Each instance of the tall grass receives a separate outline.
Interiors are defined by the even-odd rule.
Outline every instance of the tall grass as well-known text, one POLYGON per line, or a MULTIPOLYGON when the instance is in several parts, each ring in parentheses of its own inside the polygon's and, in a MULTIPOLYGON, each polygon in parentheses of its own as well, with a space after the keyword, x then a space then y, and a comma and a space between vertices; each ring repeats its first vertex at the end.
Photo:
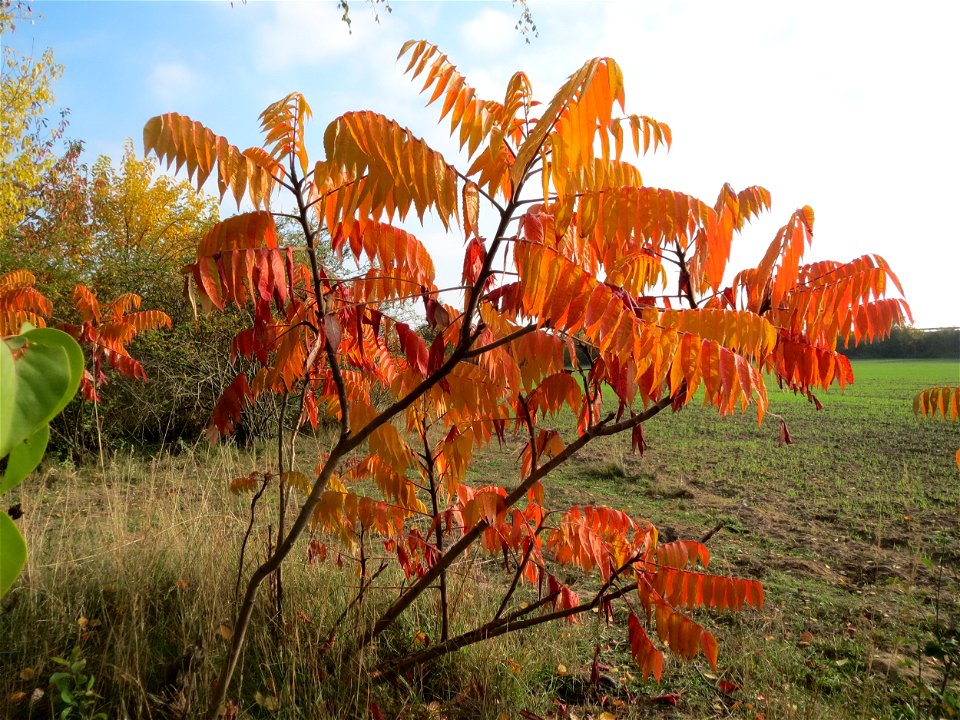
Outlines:
MULTIPOLYGON (((202 708, 230 635, 240 544, 249 520, 249 495, 237 497, 228 492, 229 479, 270 465, 269 457, 251 456, 226 447, 146 460, 116 455, 103 471, 51 465, 23 489, 21 526, 30 548, 29 562, 19 585, 4 599, 0 620, 0 717, 50 717, 64 707, 46 681, 58 669, 52 659, 78 648, 110 718, 191 717, 202 708)), ((385 588, 373 591, 343 618, 341 612, 355 596, 359 581, 352 558, 339 567, 335 549, 324 563, 308 563, 305 550, 287 566, 284 579, 285 615, 283 628, 276 625, 269 592, 265 592, 232 693, 242 711, 278 717, 365 717, 376 708, 389 717, 442 702, 451 718, 498 717, 512 704, 529 698, 528 680, 518 668, 538 667, 556 656, 570 656, 570 637, 533 646, 509 637, 489 647, 477 646, 400 681, 399 689, 373 681, 371 668, 376 656, 369 652, 351 655, 349 641, 358 623, 368 622, 389 600, 404 576, 393 568, 380 576, 385 588)), ((497 598, 483 569, 490 561, 477 558, 457 568, 453 581, 454 631, 496 610, 497 598)), ((381 641, 379 653, 402 653, 440 634, 431 624, 437 598, 428 595, 381 641)), ((264 556, 272 519, 272 499, 266 495, 257 509, 258 520, 247 550, 248 568, 264 556)))

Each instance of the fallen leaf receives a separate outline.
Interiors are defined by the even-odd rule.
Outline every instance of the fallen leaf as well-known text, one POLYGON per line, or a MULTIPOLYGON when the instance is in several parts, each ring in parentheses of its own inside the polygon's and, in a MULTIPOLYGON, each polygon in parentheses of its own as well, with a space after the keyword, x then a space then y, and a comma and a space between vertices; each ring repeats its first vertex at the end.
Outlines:
POLYGON ((25 692, 21 691, 15 691, 7 696, 6 700, 8 704, 12 705, 21 703, 27 697, 25 692))
POLYGON ((233 635, 233 631, 231 627, 225 623, 222 623, 218 626, 217 633, 222 639, 226 641, 231 639, 233 635))
POLYGON ((35 669, 31 667, 28 667, 21 670, 19 674, 19 678, 24 681, 29 681, 33 679, 36 675, 35 669))
POLYGON ((801 636, 798 645, 801 647, 806 647, 810 645, 813 639, 813 634, 809 631, 805 631, 801 636))
POLYGON ((615 720, 616 716, 610 712, 604 711, 599 715, 599 720, 615 720))
POLYGON ((556 670, 556 674, 559 676, 564 676, 568 675, 568 670, 566 666, 562 664, 558 664, 556 670))
POLYGON ((269 712, 276 712, 280 707, 280 700, 275 696, 262 693, 258 691, 254 694, 254 699, 257 704, 269 712))
POLYGON ((659 703, 663 704, 676 705, 683 694, 677 691, 673 691, 654 697, 650 698, 650 701, 654 703, 659 703))
POLYGON ((721 679, 718 683, 718 688, 723 694, 729 695, 738 690, 741 689, 741 686, 731 681, 721 679))

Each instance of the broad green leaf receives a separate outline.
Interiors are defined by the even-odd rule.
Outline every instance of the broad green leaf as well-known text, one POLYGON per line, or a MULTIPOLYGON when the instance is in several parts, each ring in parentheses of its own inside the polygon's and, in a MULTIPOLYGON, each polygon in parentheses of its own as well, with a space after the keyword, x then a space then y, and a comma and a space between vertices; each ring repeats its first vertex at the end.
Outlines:
POLYGON ((0 458, 4 457, 9 451, 11 443, 11 430, 14 412, 14 399, 16 392, 17 381, 15 365, 12 353, 6 342, 0 340, 0 458))
POLYGON ((15 365, 17 378, 10 432, 6 442, 11 446, 30 436, 59 413, 76 393, 83 371, 83 352, 71 337, 61 331, 49 328, 30 330, 19 337, 27 343, 22 355, 16 361, 15 365))
POLYGON ((14 522, 6 512, 0 511, 0 547, 2 551, 0 555, 0 596, 4 595, 19 575, 25 565, 27 550, 25 542, 14 522))
POLYGON ((72 400, 78 389, 83 375, 85 362, 83 352, 78 343, 69 335, 63 331, 52 328, 42 328, 31 330, 24 334, 32 345, 38 343, 47 346, 54 346, 62 348, 67 357, 69 375, 67 392, 60 400, 47 421, 51 420, 72 400))
POLYGON ((37 467, 42 459, 49 440, 49 424, 44 423, 28 438, 14 446, 10 451, 6 469, 0 481, 0 494, 4 493, 17 485, 31 472, 37 467))

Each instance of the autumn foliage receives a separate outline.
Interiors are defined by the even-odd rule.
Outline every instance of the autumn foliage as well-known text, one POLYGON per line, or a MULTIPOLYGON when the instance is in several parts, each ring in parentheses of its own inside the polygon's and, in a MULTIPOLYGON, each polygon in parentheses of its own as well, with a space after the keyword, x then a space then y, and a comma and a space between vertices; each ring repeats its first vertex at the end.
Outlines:
POLYGON ((52 312, 52 303, 35 287, 36 277, 24 268, 3 274, 0 278, 0 336, 16 335, 25 322, 39 328, 46 327, 46 320, 52 312))
MULTIPOLYGON (((955 422, 960 422, 960 386, 945 386, 925 389, 916 395, 913 406, 914 414, 918 416, 955 422)), ((956 453, 956 462, 958 470, 960 470, 960 448, 956 453)))
MULTIPOLYGON (((146 373, 140 363, 130 355, 128 346, 137 334, 154 329, 171 327, 171 320, 165 313, 155 310, 140 310, 141 297, 133 293, 126 293, 101 306, 95 294, 84 285, 78 284, 74 289, 72 297, 79 323, 58 322, 57 327, 75 338, 88 353, 91 368, 85 370, 79 386, 83 397, 92 402, 99 400, 97 388, 107 380, 105 369, 110 368, 127 377, 147 381, 146 373)), ((35 286, 36 279, 32 273, 20 268, 0 276, 0 337, 17 334, 24 322, 36 327, 46 327, 53 312, 53 305, 35 286)))
MULTIPOLYGON (((304 531, 324 532, 328 542, 360 552, 378 536, 410 578, 375 623, 354 640, 360 649, 379 637, 424 591, 440 591, 441 635, 430 647, 380 665, 386 676, 477 641, 599 607, 613 621, 615 600, 625 604, 630 647, 643 676, 661 677, 663 645, 686 659, 702 654, 715 667, 718 641, 690 615, 698 608, 732 611, 763 605, 763 592, 758 582, 709 574, 709 551, 697 541, 659 542, 656 527, 617 510, 597 507, 550 508, 542 480, 593 439, 628 431, 637 450, 645 447, 643 424, 665 408, 678 411, 696 398, 725 414, 754 408, 761 422, 767 406, 767 377, 819 404, 814 392, 854 381, 842 347, 881 337, 910 316, 904 300, 886 294, 900 283, 883 259, 869 254, 849 262, 802 262, 813 238, 814 212, 806 206, 791 214, 755 267, 734 271, 727 266, 733 239, 772 202, 766 189, 723 186, 714 202, 644 184, 635 157, 671 147, 670 127, 644 115, 626 114, 622 71, 611 58, 596 58, 579 68, 548 102, 538 102, 523 72, 510 78, 502 101, 480 99, 449 58, 425 41, 405 43, 399 55, 461 147, 461 170, 401 125, 372 111, 345 113, 325 126, 322 160, 308 158, 305 130, 312 111, 296 92, 271 105, 260 115, 264 146, 241 150, 195 120, 173 113, 152 118, 144 129, 145 149, 202 185, 215 181, 221 196, 254 208, 217 224, 200 240, 196 260, 185 269, 195 305, 204 312, 236 305, 248 308, 253 322, 233 339, 232 353, 255 363, 255 371, 236 375, 212 415, 211 438, 229 434, 256 397, 272 392, 300 409, 288 434, 326 419, 338 432, 312 476, 286 466, 273 476, 283 492, 302 489, 302 501, 269 558, 251 575, 211 714, 226 694, 260 584, 277 571, 304 531), (495 616, 455 635, 445 599, 447 570, 469 551, 501 556, 511 581, 495 616), (464 246, 460 283, 442 288, 425 244, 401 223, 433 217, 464 246), (510 436, 524 437, 517 476, 505 486, 468 484, 465 479, 476 451, 510 436), (280 196, 303 230, 303 245, 281 246, 270 206, 280 196), (418 303, 430 332, 419 333, 388 311, 398 303, 418 303), (334 273, 317 251, 324 238, 353 271, 334 273), (557 580, 562 565, 597 579, 593 587, 557 580), (553 422, 560 411, 576 415, 577 433, 564 437, 553 422), (523 604, 514 595, 524 582, 534 589, 523 604)), ((235 490, 255 489, 271 475, 235 481, 235 490)), ((363 566, 361 591, 376 578, 363 566)))
POLYGON ((142 298, 134 293, 125 293, 102 306, 93 292, 84 285, 76 285, 73 294, 73 301, 81 320, 80 324, 62 323, 58 326, 79 341, 89 352, 93 370, 86 370, 80 386, 84 398, 92 402, 99 400, 97 388, 107 380, 103 367, 108 366, 126 377, 147 381, 147 376, 141 364, 130 355, 127 346, 139 333, 159 328, 171 328, 171 319, 164 313, 157 310, 139 310, 142 298))

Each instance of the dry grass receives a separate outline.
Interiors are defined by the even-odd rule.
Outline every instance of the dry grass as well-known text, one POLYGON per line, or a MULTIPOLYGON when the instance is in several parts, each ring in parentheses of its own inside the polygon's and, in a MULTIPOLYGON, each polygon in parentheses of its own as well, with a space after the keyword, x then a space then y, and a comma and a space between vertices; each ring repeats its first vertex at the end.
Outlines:
MULTIPOLYGON (((146 461, 116 456, 104 471, 50 465, 22 491, 23 518, 19 521, 31 551, 27 569, 14 591, 4 598, 0 624, 0 714, 13 718, 49 717, 63 707, 46 681, 58 669, 52 659, 78 648, 109 718, 170 717, 188 698, 193 716, 206 698, 229 637, 240 543, 249 518, 249 498, 230 495, 227 481, 269 461, 224 448, 146 461)), ((338 569, 335 551, 324 564, 310 565, 303 554, 290 560, 284 575, 286 618, 281 632, 271 617, 271 593, 265 592, 231 696, 240 700, 241 717, 364 717, 375 704, 390 717, 444 705, 448 718, 498 717, 511 702, 534 694, 524 670, 570 654, 571 638, 554 637, 547 643, 532 646, 520 638, 508 638, 488 646, 477 646, 391 687, 371 681, 370 654, 343 657, 355 624, 366 620, 389 600, 402 577, 395 571, 381 576, 387 588, 370 594, 362 607, 336 627, 336 640, 329 651, 326 644, 334 621, 356 592, 357 578, 351 562, 338 569)), ((487 560, 460 566, 451 580, 457 630, 475 617, 493 613, 496 598, 484 571, 487 560)), ((438 632, 431 624, 436 599, 430 596, 413 608, 381 643, 380 653, 402 652, 438 632)), ((250 562, 264 557, 271 510, 269 502, 258 507, 259 520, 247 552, 250 562)))

